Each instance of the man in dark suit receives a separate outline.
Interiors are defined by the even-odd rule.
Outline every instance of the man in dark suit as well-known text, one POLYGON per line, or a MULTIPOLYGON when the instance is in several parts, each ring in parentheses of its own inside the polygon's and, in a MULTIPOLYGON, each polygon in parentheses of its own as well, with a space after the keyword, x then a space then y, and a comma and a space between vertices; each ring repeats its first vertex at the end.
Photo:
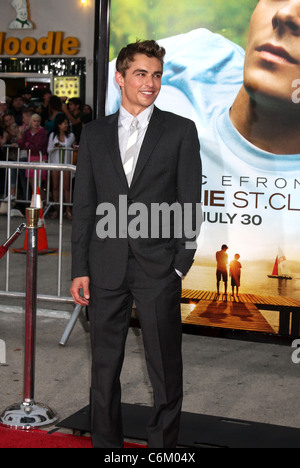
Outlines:
POLYGON ((117 60, 116 80, 122 90, 122 105, 118 113, 95 121, 85 126, 81 138, 75 186, 73 218, 73 280, 71 292, 76 304, 89 305, 92 345, 91 424, 94 447, 123 447, 120 376, 133 302, 135 301, 143 335, 147 366, 154 393, 154 406, 152 418, 148 425, 148 446, 160 448, 176 447, 178 435, 182 402, 182 366, 181 343, 182 337, 180 304, 181 298, 181 277, 187 273, 193 263, 197 226, 196 212, 201 196, 201 162, 196 127, 192 121, 160 110, 153 105, 160 91, 165 51, 154 41, 144 41, 129 45, 121 51, 117 60), (162 212, 159 222, 153 222, 152 207, 180 206, 179 214, 184 217, 184 207, 189 207, 190 226, 179 236, 174 211, 162 212), (148 217, 139 218, 134 216, 142 205, 148 217), (112 226, 108 211, 111 206, 115 214, 116 226, 112 226), (144 226, 137 228, 142 218, 144 226), (128 202, 124 209, 124 199, 128 202))

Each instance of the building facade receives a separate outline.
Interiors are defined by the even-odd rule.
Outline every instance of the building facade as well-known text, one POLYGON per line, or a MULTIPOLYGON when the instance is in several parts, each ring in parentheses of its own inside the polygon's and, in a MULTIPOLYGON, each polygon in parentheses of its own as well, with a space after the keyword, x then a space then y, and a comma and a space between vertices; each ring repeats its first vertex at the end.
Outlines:
POLYGON ((0 79, 4 80, 6 87, 6 96, 13 96, 25 88, 30 88, 37 100, 44 88, 50 88, 54 95, 69 97, 80 97, 83 103, 93 105, 94 44, 94 34, 95 0, 0 0, 0 79))

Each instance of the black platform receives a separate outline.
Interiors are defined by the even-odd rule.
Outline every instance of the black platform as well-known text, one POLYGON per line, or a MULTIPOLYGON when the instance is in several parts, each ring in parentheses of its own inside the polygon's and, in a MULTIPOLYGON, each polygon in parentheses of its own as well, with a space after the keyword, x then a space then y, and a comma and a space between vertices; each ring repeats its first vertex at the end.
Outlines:
MULTIPOLYGON (((184 412, 182 415, 182 421, 178 445, 183 447, 204 448, 300 448, 300 429, 232 419, 184 412)), ((150 416, 151 408, 143 406, 126 404, 122 404, 125 438, 147 441, 146 426, 150 416)), ((78 432, 82 434, 90 432, 90 408, 87 406, 73 415, 58 424, 57 427, 72 429, 74 432, 78 432)))

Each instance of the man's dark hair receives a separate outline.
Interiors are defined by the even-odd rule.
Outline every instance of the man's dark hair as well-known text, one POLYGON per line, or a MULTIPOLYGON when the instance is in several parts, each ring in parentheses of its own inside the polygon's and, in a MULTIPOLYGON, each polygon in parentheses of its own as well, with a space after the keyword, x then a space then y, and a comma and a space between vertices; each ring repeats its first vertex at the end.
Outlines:
POLYGON ((164 59, 166 52, 164 48, 158 45, 156 41, 152 40, 140 41, 139 40, 134 43, 129 44, 121 50, 117 58, 116 64, 116 68, 118 72, 125 76, 126 72, 130 65, 134 60, 134 56, 137 54, 142 54, 148 57, 153 57, 158 59, 161 63, 163 69, 164 59))
POLYGON ((82 105, 82 100, 80 98, 76 98, 74 97, 69 99, 69 104, 71 101, 74 105, 79 106, 79 107, 81 111, 82 105))

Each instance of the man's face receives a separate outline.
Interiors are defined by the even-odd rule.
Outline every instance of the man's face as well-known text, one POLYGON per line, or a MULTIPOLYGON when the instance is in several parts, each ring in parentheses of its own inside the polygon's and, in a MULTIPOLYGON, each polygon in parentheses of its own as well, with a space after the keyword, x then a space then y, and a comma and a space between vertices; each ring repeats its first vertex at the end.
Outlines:
POLYGON ((13 99, 12 106, 15 110, 19 111, 20 110, 24 107, 24 101, 22 97, 18 97, 13 99))
POLYGON ((118 72, 116 72, 116 80, 120 87, 122 92, 122 104, 125 109, 133 115, 137 115, 151 105, 156 99, 161 89, 162 69, 161 63, 156 57, 148 57, 143 54, 136 54, 134 60, 126 72, 125 76, 118 72))
POLYGON ((69 109, 69 111, 72 113, 76 113, 74 112, 78 111, 78 106, 76 106, 71 100, 68 105, 69 109))
POLYGON ((262 100, 272 106, 278 106, 278 100, 283 106, 295 107, 292 101, 293 81, 300 78, 300 0, 260 0, 253 14, 250 24, 249 39, 245 59, 244 84, 246 91, 258 102, 262 100))

